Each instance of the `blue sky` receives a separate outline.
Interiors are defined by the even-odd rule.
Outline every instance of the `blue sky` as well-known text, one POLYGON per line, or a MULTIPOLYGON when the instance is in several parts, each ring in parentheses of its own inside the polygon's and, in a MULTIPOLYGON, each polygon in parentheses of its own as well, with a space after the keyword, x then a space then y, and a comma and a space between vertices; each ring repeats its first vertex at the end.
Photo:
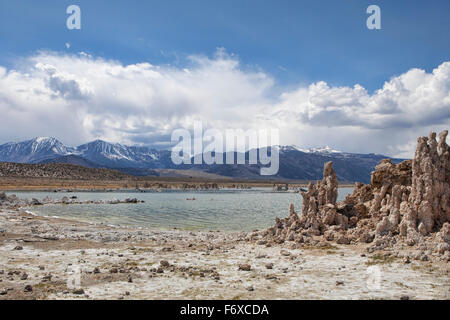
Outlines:
POLYGON ((449 60, 450 50, 450 1, 438 1, 320 0, 297 1, 241 0, 143 1, 139 0, 117 1, 74 1, 22 0, 8 1, 2 0, 0 6, 0 65, 12 66, 17 56, 29 55, 41 49, 74 52, 82 51, 98 56, 119 60, 125 64, 148 61, 154 64, 184 64, 186 55, 197 54, 211 55, 219 47, 224 47, 228 52, 238 55, 244 65, 261 68, 275 77, 280 85, 294 85, 321 80, 337 86, 360 84, 370 91, 381 87, 384 81, 413 67, 423 68, 430 71, 444 61, 449 60), (65 26, 66 15, 65 10, 70 3, 80 5, 82 12, 82 31, 67 30, 65 26), (368 30, 365 25, 368 16, 365 11, 370 4, 380 5, 382 12, 382 30, 368 30), (71 49, 66 49, 65 42, 71 43, 71 49))
POLYGON ((142 1, 64 0, 0 0, 0 112, 3 122, 0 128, 0 142, 25 140, 37 136, 53 136, 68 144, 75 145, 98 139, 129 144, 167 145, 175 128, 191 128, 195 120, 205 121, 205 127, 253 129, 280 129, 280 144, 295 144, 303 148, 327 146, 350 152, 372 152, 401 157, 412 157, 418 136, 450 128, 450 0, 421 1, 405 0, 277 0, 189 0, 142 1), (74 4, 81 7, 81 30, 68 30, 66 8, 74 4), (381 30, 369 30, 366 26, 368 6, 373 4, 381 8, 381 30))

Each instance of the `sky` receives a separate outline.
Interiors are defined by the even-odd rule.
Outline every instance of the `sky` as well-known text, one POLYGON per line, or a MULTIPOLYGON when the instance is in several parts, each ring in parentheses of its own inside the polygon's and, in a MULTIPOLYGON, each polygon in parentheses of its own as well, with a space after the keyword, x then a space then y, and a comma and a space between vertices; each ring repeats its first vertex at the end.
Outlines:
POLYGON ((304 148, 328 145, 347 152, 379 153, 400 157, 412 157, 418 136, 450 128, 450 1, 310 0, 271 0, 111 1, 0 0, 0 142, 25 140, 37 136, 53 136, 70 145, 76 145, 98 138, 113 142, 167 146, 172 131, 178 128, 192 128, 195 120, 204 121, 207 127, 223 130, 230 128, 250 129, 279 128, 281 144, 294 144, 304 148), (366 25, 368 5, 377 4, 381 10, 381 30, 369 30, 366 25), (81 8, 81 30, 68 30, 66 7, 75 4, 81 8))

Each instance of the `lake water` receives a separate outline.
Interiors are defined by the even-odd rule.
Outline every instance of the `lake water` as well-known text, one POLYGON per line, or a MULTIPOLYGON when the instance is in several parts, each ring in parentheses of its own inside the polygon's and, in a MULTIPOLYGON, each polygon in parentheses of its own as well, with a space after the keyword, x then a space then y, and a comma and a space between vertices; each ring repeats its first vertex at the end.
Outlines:
MULTIPOLYGON (((275 217, 285 218, 289 212, 289 204, 294 203, 297 212, 301 212, 302 197, 299 193, 274 192, 269 188, 255 188, 248 190, 189 191, 137 192, 110 192, 106 193, 92 192, 59 193, 43 192, 12 192, 21 198, 33 198, 42 199, 48 196, 53 199, 60 199, 65 196, 77 196, 79 200, 105 200, 135 198, 145 201, 145 203, 135 204, 115 204, 48 205, 33 207, 29 210, 41 216, 55 216, 67 218, 74 218, 81 221, 119 225, 137 226, 168 229, 176 228, 190 230, 250 231, 269 227, 273 225, 275 217), (193 198, 197 200, 187 200, 193 198)), ((352 192, 354 188, 339 188, 339 200, 344 199, 346 195, 352 192)))

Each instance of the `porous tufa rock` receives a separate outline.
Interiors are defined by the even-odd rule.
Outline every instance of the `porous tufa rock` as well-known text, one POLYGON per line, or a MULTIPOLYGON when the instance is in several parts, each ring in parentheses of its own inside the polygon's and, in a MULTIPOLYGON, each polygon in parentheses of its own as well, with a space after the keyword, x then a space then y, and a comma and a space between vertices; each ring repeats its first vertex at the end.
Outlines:
POLYGON ((335 172, 333 168, 333 162, 329 162, 324 165, 323 178, 322 183, 318 182, 318 201, 319 207, 324 205, 329 204, 335 205, 337 200, 338 194, 338 180, 335 172))
POLYGON ((276 218, 274 227, 262 232, 263 236, 273 237, 275 242, 294 241, 301 243, 305 242, 304 234, 309 238, 312 236, 318 236, 323 234, 323 230, 327 226, 337 225, 345 229, 349 222, 349 218, 338 212, 338 208, 336 204, 338 192, 338 180, 335 172, 332 166, 332 162, 327 162, 324 167, 324 178, 316 184, 310 183, 308 187, 308 191, 301 193, 303 199, 302 212, 300 216, 295 212, 294 204, 291 204, 288 217, 284 219, 276 218))
POLYGON ((439 144, 436 140, 436 134, 432 133, 428 137, 419 137, 418 144, 412 166, 412 187, 409 202, 412 206, 412 208, 417 214, 417 219, 418 231, 425 235, 433 231, 435 227, 438 229, 446 222, 450 220, 450 154, 449 147, 445 141, 449 131, 443 131, 439 136, 439 144))
POLYGON ((384 184, 388 181, 392 186, 397 185, 411 185, 412 160, 407 160, 397 165, 393 163, 391 159, 384 159, 376 166, 375 170, 371 174, 371 187, 377 189, 381 189, 384 184))
MULTIPOLYGON (((356 183, 353 194, 347 196, 344 201, 337 203, 338 189, 338 181, 331 162, 324 164, 324 178, 316 184, 310 183, 307 190, 301 193, 303 200, 301 215, 296 213, 293 204, 291 204, 289 217, 282 219, 277 218, 275 226, 261 233, 265 237, 273 238, 274 242, 295 241, 309 245, 320 242, 313 238, 319 236, 328 241, 335 241, 340 244, 349 244, 354 242, 371 243, 370 252, 404 243, 409 246, 418 246, 450 257, 450 148, 446 142, 448 131, 442 131, 436 141, 436 134, 432 133, 427 137, 419 137, 414 159, 395 164, 390 159, 382 160, 371 175, 371 185, 356 183)), ((424 255, 418 255, 418 259, 422 259, 424 255)))

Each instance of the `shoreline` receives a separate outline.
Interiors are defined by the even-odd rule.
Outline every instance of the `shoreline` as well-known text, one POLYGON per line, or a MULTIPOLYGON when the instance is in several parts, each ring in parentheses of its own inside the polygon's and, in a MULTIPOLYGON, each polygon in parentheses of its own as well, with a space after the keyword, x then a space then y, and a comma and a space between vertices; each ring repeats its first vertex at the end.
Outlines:
POLYGON ((367 245, 343 245, 329 244, 323 247, 303 247, 293 242, 278 244, 252 240, 248 233, 242 232, 167 230, 147 228, 139 229, 121 226, 117 227, 87 223, 65 218, 46 218, 26 213, 22 207, 12 209, 0 209, 0 300, 7 299, 200 299, 403 299, 450 299, 450 268, 447 262, 417 261, 403 262, 401 255, 391 250, 384 250, 373 253, 366 252, 367 245), (370 287, 370 278, 376 275, 379 279, 379 287, 370 287), (80 285, 72 287, 67 283, 72 280, 80 279, 80 285))
MULTIPOLYGON (((214 189, 245 189, 259 187, 263 187, 272 188, 276 185, 284 186, 288 184, 290 188, 303 188, 307 187, 310 181, 287 181, 273 180, 267 181, 237 180, 195 179, 173 178, 162 179, 158 177, 136 177, 136 179, 108 180, 84 180, 62 179, 40 178, 10 177, 1 177, 0 182, 0 191, 16 192, 25 191, 47 191, 51 192, 55 190, 70 190, 78 192, 99 192, 107 190, 116 191, 162 190, 197 190, 203 187, 207 190, 214 189)), ((354 187, 354 183, 341 183, 338 187, 354 187)))

